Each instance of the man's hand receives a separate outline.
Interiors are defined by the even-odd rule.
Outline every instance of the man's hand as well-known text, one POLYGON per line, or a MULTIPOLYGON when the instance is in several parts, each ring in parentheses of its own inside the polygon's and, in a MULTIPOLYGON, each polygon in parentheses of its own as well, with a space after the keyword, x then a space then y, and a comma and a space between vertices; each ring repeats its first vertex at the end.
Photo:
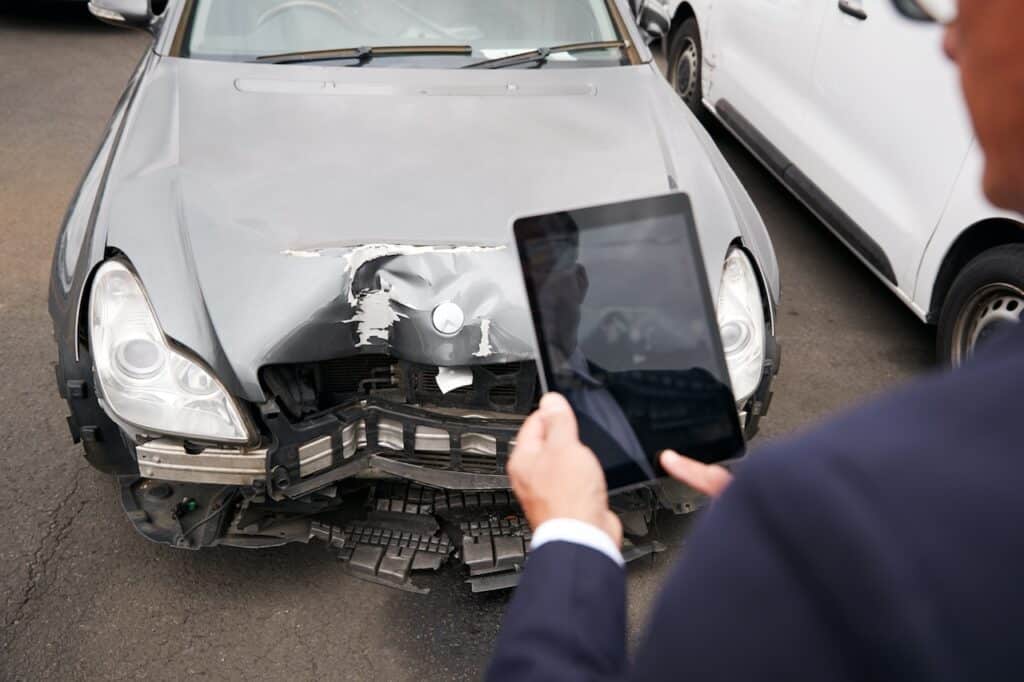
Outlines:
POLYGON ((663 468, 672 478, 693 488, 713 498, 719 496, 732 481, 732 474, 723 467, 716 465, 708 465, 680 455, 672 451, 666 451, 661 454, 661 464, 663 468))
POLYGON ((561 395, 550 393, 543 397, 539 409, 524 422, 506 468, 515 493, 532 528, 536 529, 546 521, 558 518, 575 519, 592 525, 606 532, 618 548, 622 542, 622 526, 617 516, 609 510, 606 482, 600 463, 592 451, 579 441, 576 419, 568 402, 561 395))

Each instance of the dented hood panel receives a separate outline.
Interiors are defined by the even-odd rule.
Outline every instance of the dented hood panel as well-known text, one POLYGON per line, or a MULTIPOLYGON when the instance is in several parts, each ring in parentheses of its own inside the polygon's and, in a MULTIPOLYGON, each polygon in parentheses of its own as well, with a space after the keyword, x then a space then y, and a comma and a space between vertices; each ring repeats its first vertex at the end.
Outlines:
POLYGON ((233 392, 252 401, 262 399, 257 370, 267 364, 320 360, 356 352, 390 352, 410 360, 444 366, 529 359, 532 331, 511 238, 510 224, 518 216, 666 193, 670 177, 692 197, 713 291, 719 286, 717 266, 739 232, 727 197, 670 88, 652 67, 467 71, 253 65, 162 58, 148 74, 129 116, 99 214, 109 245, 125 253, 138 270, 166 334, 207 360, 233 392), (442 336, 430 322, 431 310, 444 301, 454 301, 465 313, 465 326, 456 336, 442 336))

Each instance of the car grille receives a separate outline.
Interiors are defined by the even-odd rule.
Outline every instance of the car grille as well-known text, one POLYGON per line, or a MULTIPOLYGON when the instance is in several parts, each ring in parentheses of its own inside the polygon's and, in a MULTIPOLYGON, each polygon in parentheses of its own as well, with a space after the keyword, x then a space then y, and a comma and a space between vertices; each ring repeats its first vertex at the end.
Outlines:
POLYGON ((275 396, 293 419, 299 419, 370 397, 404 405, 524 415, 533 410, 539 399, 539 384, 535 365, 532 361, 479 365, 467 367, 473 374, 473 383, 443 394, 437 383, 438 367, 397 360, 387 355, 367 354, 310 363, 265 367, 261 374, 262 381, 269 394, 275 396))
MULTIPOLYGON (((362 451, 405 465, 464 475, 502 475, 522 417, 531 411, 539 400, 538 377, 532 361, 472 366, 473 384, 443 394, 437 383, 438 368, 395 359, 389 356, 367 354, 318 362, 266 367, 260 375, 268 394, 273 396, 289 418, 275 425, 281 431, 307 438, 307 428, 320 428, 322 415, 330 413, 354 430, 350 445, 331 457, 335 464, 362 451)), ((288 442, 293 436, 279 436, 279 441, 288 442)))
POLYGON ((316 365, 319 379, 318 394, 322 402, 329 404, 337 404, 344 401, 354 395, 363 394, 374 389, 388 386, 393 384, 394 367, 395 363, 394 359, 385 355, 365 355, 346 358, 329 360, 316 365))
POLYGON ((407 399, 410 403, 442 407, 486 409, 492 411, 525 414, 532 410, 538 399, 538 386, 536 368, 534 362, 517 362, 513 363, 472 366, 473 378, 472 385, 459 388, 444 394, 437 385, 438 368, 434 366, 417 365, 403 362, 401 374, 407 399))
POLYGON ((389 458, 401 462, 430 468, 480 474, 504 474, 504 468, 495 455, 463 454, 458 462, 454 462, 450 453, 439 453, 417 452, 410 455, 403 452, 388 453, 389 458))

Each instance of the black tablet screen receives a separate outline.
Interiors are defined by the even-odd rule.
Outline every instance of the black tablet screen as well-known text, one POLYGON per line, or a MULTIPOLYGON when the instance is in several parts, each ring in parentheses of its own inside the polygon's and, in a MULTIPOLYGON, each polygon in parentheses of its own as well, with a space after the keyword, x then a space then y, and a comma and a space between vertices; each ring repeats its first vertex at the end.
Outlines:
POLYGON ((547 389, 566 395, 578 418, 581 439, 601 460, 610 490, 624 487, 662 476, 657 454, 668 447, 705 462, 723 461, 742 454, 743 441, 689 201, 685 194, 667 196, 524 218, 515 222, 515 232, 536 331, 541 369, 547 389))

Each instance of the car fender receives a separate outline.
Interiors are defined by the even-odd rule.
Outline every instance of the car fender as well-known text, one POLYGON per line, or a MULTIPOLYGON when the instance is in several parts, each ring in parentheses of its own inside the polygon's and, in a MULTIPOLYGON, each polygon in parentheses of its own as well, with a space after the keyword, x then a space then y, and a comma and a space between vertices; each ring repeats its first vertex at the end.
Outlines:
MULTIPOLYGON (((768 297, 768 321, 774 334, 776 312, 781 296, 781 288, 778 264, 769 234, 760 215, 748 194, 705 129, 663 78, 653 65, 652 73, 659 82, 652 100, 652 109, 664 140, 667 171, 680 190, 689 194, 693 202, 702 248, 709 259, 706 264, 710 272, 721 265, 731 247, 739 242, 754 259, 761 274, 763 287, 768 297), (693 163, 692 152, 694 142, 701 147, 712 168, 693 163), (711 259, 715 256, 721 257, 717 264, 711 259)), ((717 298, 718 280, 713 276, 709 278, 713 296, 717 298)))
POLYGON ((74 360, 78 359, 79 324, 82 304, 92 270, 104 259, 106 251, 106 222, 100 219, 105 190, 127 123, 128 116, 145 74, 156 55, 148 49, 138 64, 108 124, 101 143, 70 204, 58 235, 52 263, 48 305, 54 327, 54 334, 60 348, 74 350, 71 354, 74 360))
POLYGON ((70 414, 67 420, 73 441, 83 445, 87 461, 99 470, 116 475, 133 476, 138 474, 137 464, 118 427, 101 408, 92 372, 92 363, 87 348, 82 348, 80 328, 92 273, 107 255, 106 224, 101 218, 105 187, 130 114, 132 104, 149 65, 157 56, 148 49, 135 70, 111 118, 99 147, 70 205, 59 233, 53 259, 48 303, 59 355, 55 367, 58 392, 68 403, 70 414))
POLYGON ((944 263, 960 236, 971 227, 983 221, 994 219, 1009 219, 1024 226, 1019 215, 998 209, 987 200, 982 189, 982 180, 984 172, 984 157, 975 140, 966 158, 948 201, 947 206, 922 255, 913 294, 913 302, 916 309, 925 312, 929 322, 937 321, 938 307, 935 300, 937 282, 944 263))

